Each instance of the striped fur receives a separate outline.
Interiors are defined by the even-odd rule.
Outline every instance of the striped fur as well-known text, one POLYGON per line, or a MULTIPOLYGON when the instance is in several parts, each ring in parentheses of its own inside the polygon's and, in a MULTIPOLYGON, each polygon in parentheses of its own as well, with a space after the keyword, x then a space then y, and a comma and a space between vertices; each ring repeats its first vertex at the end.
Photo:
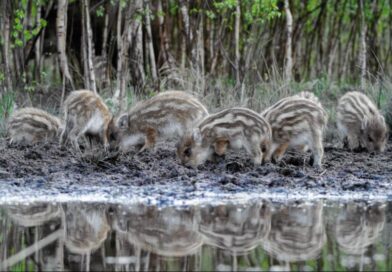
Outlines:
MULTIPOLYGON (((335 233, 336 241, 339 247, 344 253, 360 256, 364 254, 368 250, 369 246, 374 245, 380 238, 383 232, 384 227, 386 223, 386 216, 385 212, 386 204, 379 203, 365 204, 352 202, 345 205, 336 217, 335 228, 335 233)), ((388 219, 388 225, 390 224, 388 219)))
POLYGON ((150 99, 137 103, 128 113, 119 117, 116 122, 116 137, 120 147, 123 152, 127 151, 132 146, 141 146, 139 152, 154 147, 157 140, 183 136, 184 132, 190 129, 200 120, 209 113, 207 109, 193 96, 184 92, 178 91, 169 91, 155 96, 150 99))
POLYGON ((337 126, 342 143, 347 139, 349 148, 352 150, 360 147, 365 148, 369 151, 384 151, 387 140, 387 127, 384 118, 375 105, 367 96, 359 92, 349 92, 342 96, 339 100, 337 108, 337 126))
POLYGON ((205 205, 200 208, 200 222, 198 230, 203 236, 205 244, 218 248, 240 255, 244 255, 249 253, 262 243, 270 231, 271 223, 271 211, 267 202, 259 202, 255 203, 249 204, 239 206, 238 204, 210 205, 205 205))
POLYGON ((99 205, 91 205, 76 203, 69 203, 63 206, 65 219, 64 226, 64 237, 65 247, 71 252, 77 254, 89 254, 100 248, 107 238, 110 228, 105 208, 99 205))
POLYGON ((230 108, 204 118, 193 132, 186 135, 182 138, 177 148, 177 155, 183 163, 194 167, 203 163, 213 155, 222 155, 226 152, 227 148, 236 149, 244 148, 253 157, 253 162, 257 165, 261 164, 263 157, 263 149, 268 150, 271 139, 271 129, 268 123, 258 114, 250 109, 240 108, 230 108))
POLYGON ((9 120, 7 128, 8 128, 8 134, 10 137, 10 143, 23 144, 29 145, 57 137, 61 128, 61 123, 60 119, 40 109, 34 108, 23 108, 14 112, 14 113, 9 120))
POLYGON ((323 222, 323 203, 320 201, 314 204, 300 203, 296 204, 292 203, 288 206, 280 208, 276 207, 271 217, 271 230, 262 244, 265 251, 272 257, 277 259, 281 262, 299 262, 318 258, 318 257, 326 242, 325 222, 323 222))
POLYGON ((311 100, 312 101, 319 106, 322 107, 322 105, 319 99, 314 93, 307 91, 303 91, 293 96, 294 97, 302 98, 311 100))
POLYGON ((313 166, 317 167, 321 167, 321 163, 323 156, 323 143, 322 141, 324 129, 327 123, 327 115, 323 108, 308 99, 293 97, 289 97, 281 100, 264 111, 261 115, 270 123, 272 131, 272 138, 273 142, 270 151, 266 156, 267 161, 273 159, 277 161, 281 160, 287 148, 289 147, 306 151, 307 147, 311 149, 313 157, 313 166))
POLYGON ((91 137, 100 141, 104 146, 106 150, 109 146, 109 138, 110 128, 113 123, 111 113, 101 97, 88 90, 79 90, 77 91, 73 91, 67 98, 64 103, 64 110, 65 128, 61 136, 60 141, 61 145, 64 145, 71 141, 74 148, 80 151, 79 144, 79 139, 82 137, 91 137))
POLYGON ((203 236, 197 230, 197 216, 196 209, 180 209, 169 207, 158 208, 153 206, 141 204, 135 205, 118 205, 114 213, 112 226, 117 235, 128 241, 135 247, 161 256, 170 257, 180 257, 188 255, 195 255, 204 243, 203 236))

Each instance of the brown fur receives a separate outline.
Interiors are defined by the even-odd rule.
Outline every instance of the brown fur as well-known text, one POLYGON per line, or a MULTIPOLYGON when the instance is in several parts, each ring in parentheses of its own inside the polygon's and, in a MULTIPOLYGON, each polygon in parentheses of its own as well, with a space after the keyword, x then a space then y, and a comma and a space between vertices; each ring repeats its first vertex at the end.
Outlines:
POLYGON ((261 163, 263 159, 263 150, 268 150, 271 139, 271 129, 268 123, 259 115, 251 110, 243 108, 230 108, 204 118, 196 128, 192 132, 185 135, 181 140, 177 147, 177 155, 182 163, 190 165, 194 167, 203 163, 206 159, 211 159, 214 154, 222 156, 228 148, 236 150, 244 147, 248 153, 252 156, 253 162, 257 165, 261 163))
POLYGON ((62 145, 66 144, 70 139, 75 149, 80 150, 78 141, 80 137, 86 137, 98 139, 106 149, 109 147, 109 142, 110 132, 109 127, 113 127, 112 116, 108 108, 99 95, 97 95, 90 91, 86 90, 80 90, 78 91, 73 91, 64 102, 65 128, 61 136, 60 141, 62 145))
POLYGON ((225 138, 219 138, 215 141, 214 146, 214 150, 217 155, 222 156, 226 151, 230 142, 229 139, 225 138))
POLYGON ((352 150, 362 147, 367 149, 369 151, 384 151, 387 140, 388 132, 384 118, 379 111, 374 103, 365 95, 359 92, 349 92, 339 99, 337 110, 337 116, 336 120, 339 133, 342 143, 347 139, 349 147, 352 150))
POLYGON ((327 122, 327 114, 321 106, 308 99, 294 96, 282 99, 264 111, 261 115, 271 124, 273 143, 269 152, 266 156, 267 161, 273 159, 278 162, 283 156, 287 148, 289 147, 301 150, 306 150, 308 146, 311 150, 314 158, 313 165, 320 168, 323 155, 323 146, 322 142, 323 132, 327 122))
POLYGON ((117 118, 116 125, 116 134, 117 142, 122 151, 127 151, 132 146, 136 146, 141 145, 142 147, 139 152, 148 149, 152 149, 158 140, 165 139, 169 139, 182 136, 186 131, 190 129, 201 119, 208 114, 206 108, 193 96, 184 92, 178 91, 168 91, 157 95, 147 100, 138 103, 127 113, 117 118))
POLYGON ((10 139, 10 143, 23 144, 29 145, 44 141, 58 137, 62 124, 60 119, 50 114, 45 111, 35 108, 23 108, 13 113, 11 117, 8 122, 7 128, 10 139))

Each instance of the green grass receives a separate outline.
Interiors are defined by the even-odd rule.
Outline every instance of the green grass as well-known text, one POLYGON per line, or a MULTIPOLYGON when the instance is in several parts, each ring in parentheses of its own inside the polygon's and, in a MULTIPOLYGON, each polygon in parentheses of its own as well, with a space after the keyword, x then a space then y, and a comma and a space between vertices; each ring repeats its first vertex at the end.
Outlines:
POLYGON ((11 92, 7 92, 0 96, 0 137, 4 137, 6 133, 6 123, 8 118, 13 111, 14 107, 15 95, 15 93, 11 92))

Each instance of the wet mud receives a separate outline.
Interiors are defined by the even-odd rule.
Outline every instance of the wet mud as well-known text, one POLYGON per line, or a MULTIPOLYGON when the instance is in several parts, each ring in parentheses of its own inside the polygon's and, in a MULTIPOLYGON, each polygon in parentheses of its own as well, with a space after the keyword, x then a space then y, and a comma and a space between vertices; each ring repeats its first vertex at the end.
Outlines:
POLYGON ((141 154, 132 153, 118 156, 96 157, 87 154, 82 158, 68 150, 60 149, 57 143, 47 143, 29 147, 10 146, 4 139, 0 141, 0 187, 3 197, 37 195, 43 196, 70 195, 98 194, 105 195, 115 200, 121 198, 129 199, 136 196, 150 202, 150 196, 161 201, 186 200, 206 197, 211 194, 227 196, 234 193, 255 194, 262 193, 266 194, 307 195, 312 194, 329 196, 356 193, 365 197, 370 195, 392 197, 392 147, 390 143, 385 152, 380 154, 363 152, 352 152, 334 147, 330 144, 325 144, 325 154, 322 170, 313 169, 309 164, 310 154, 288 153, 279 164, 267 164, 257 167, 253 166, 249 157, 244 153, 230 153, 215 162, 208 162, 196 169, 181 165, 176 157, 174 143, 159 144, 154 151, 148 151, 141 154))

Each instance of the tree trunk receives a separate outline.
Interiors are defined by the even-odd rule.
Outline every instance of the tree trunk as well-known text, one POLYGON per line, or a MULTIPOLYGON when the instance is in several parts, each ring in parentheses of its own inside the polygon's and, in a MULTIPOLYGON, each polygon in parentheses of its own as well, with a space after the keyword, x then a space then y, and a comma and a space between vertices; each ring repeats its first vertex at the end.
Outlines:
POLYGON ((83 11, 85 15, 86 24, 85 24, 87 36, 86 45, 87 43, 87 56, 88 70, 88 74, 89 84, 91 89, 94 93, 98 93, 97 92, 94 67, 93 60, 95 53, 94 54, 93 41, 93 37, 92 33, 90 16, 89 5, 89 0, 83 0, 83 4, 84 8, 83 11))
POLYGON ((2 50, 4 70, 6 85, 6 90, 8 91, 13 90, 13 84, 10 59, 9 60, 10 52, 10 18, 11 12, 9 0, 2 0, 1 2, 2 14, 2 23, 3 43, 2 50))
MULTIPOLYGON (((165 24, 165 20, 164 16, 159 16, 158 18, 159 26, 160 48, 159 54, 159 58, 158 59, 161 66, 161 69, 166 66, 167 69, 169 74, 171 73, 174 66, 174 62, 173 58, 170 53, 170 49, 166 26, 165 24)), ((158 0, 157 6, 158 14, 163 14, 162 0, 158 0)))
MULTIPOLYGON (((41 42, 43 42, 44 41, 39 38, 38 38, 36 43, 35 44, 35 60, 34 77, 37 82, 40 82, 40 77, 41 65, 40 67, 41 61, 42 49, 41 42)), ((37 5, 36 18, 36 24, 38 25, 40 21, 41 17, 41 6, 39 5, 37 5)), ((44 33, 40 34, 43 35, 43 34, 44 33)))
POLYGON ((183 34, 185 38, 186 44, 186 51, 189 52, 191 51, 191 43, 193 39, 193 36, 191 31, 190 30, 190 21, 188 12, 187 1, 183 0, 180 0, 179 2, 181 14, 182 16, 183 25, 184 29, 183 34))
POLYGON ((203 36, 204 28, 204 14, 200 12, 199 16, 200 16, 196 32, 196 43, 197 41, 196 50, 196 66, 198 77, 197 84, 200 91, 205 94, 205 79, 204 58, 205 54, 204 47, 204 34, 203 36))
POLYGON ((109 0, 105 5, 105 9, 104 26, 103 31, 102 48, 101 55, 105 57, 106 59, 107 53, 107 47, 109 31, 109 19, 110 7, 111 5, 109 0))
POLYGON ((87 47, 88 49, 87 42, 87 37, 86 28, 87 30, 86 23, 86 16, 84 8, 84 1, 86 0, 84 0, 80 2, 81 11, 81 28, 82 32, 81 41, 81 49, 80 47, 82 59, 81 57, 81 59, 83 63, 83 75, 84 88, 90 90, 91 90, 90 82, 89 77, 89 71, 88 58, 87 47))
POLYGON ((239 46, 240 40, 240 27, 241 13, 240 2, 238 1, 236 6, 235 23, 234 35, 235 43, 235 67, 236 83, 238 87, 241 82, 240 69, 240 44, 239 46))
POLYGON ((365 87, 366 73, 366 56, 367 52, 366 43, 366 37, 367 27, 365 19, 364 5, 364 1, 363 0, 359 0, 359 9, 361 21, 360 34, 360 45, 359 62, 361 74, 360 80, 361 88, 363 91, 365 87))
POLYGON ((57 37, 57 46, 59 57, 60 69, 62 73, 63 77, 63 85, 62 102, 63 102, 66 80, 71 84, 72 89, 74 89, 74 85, 69 69, 66 51, 66 46, 67 24, 67 16, 68 0, 58 0, 57 11, 56 25, 57 37))
MULTIPOLYGON (((125 92, 125 88, 126 84, 124 84, 125 80, 123 77, 123 69, 125 61, 125 58, 127 58, 127 50, 124 51, 124 47, 123 42, 121 25, 122 23, 122 8, 121 3, 122 2, 118 1, 117 27, 117 49, 118 53, 117 70, 117 86, 116 91, 114 95, 114 103, 117 108, 118 108, 118 112, 122 112, 123 108, 123 100, 125 92)), ((124 28, 128 27, 125 23, 124 28)), ((127 40, 124 41, 127 42, 127 40)))
POLYGON ((287 82, 291 81, 292 77, 292 69, 293 65, 292 54, 292 36, 293 22, 293 18, 291 13, 289 4, 289 0, 285 0, 284 7, 285 12, 286 16, 286 37, 285 60, 285 79, 287 82))
POLYGON ((136 90, 136 93, 140 91, 144 85, 145 79, 144 65, 143 56, 143 39, 142 26, 141 21, 136 18, 137 16, 141 16, 143 9, 143 0, 134 0, 129 4, 134 7, 132 9, 132 15, 131 13, 132 18, 130 18, 131 22, 130 26, 131 34, 128 38, 131 42, 130 70, 131 77, 132 83, 136 90))
POLYGON ((150 64, 151 72, 152 79, 155 85, 157 82, 158 77, 157 76, 157 71, 156 67, 155 54, 152 40, 151 21, 151 17, 150 19, 151 13, 149 0, 144 0, 144 3, 146 12, 145 16, 146 22, 146 35, 148 47, 148 52, 150 60, 150 64))

